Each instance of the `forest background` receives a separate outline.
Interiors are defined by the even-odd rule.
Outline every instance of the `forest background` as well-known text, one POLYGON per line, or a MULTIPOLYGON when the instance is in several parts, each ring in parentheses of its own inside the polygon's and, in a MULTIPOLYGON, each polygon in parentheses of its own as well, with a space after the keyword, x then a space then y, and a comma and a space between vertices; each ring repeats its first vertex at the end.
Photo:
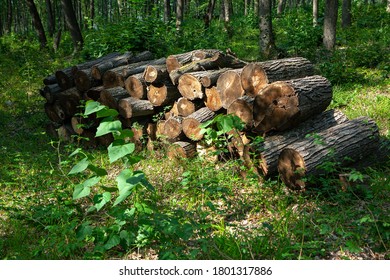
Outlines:
MULTIPOLYGON (((76 176, 67 174, 79 159, 68 156, 78 147, 78 142, 64 143, 47 135, 45 131, 47 120, 43 108, 44 100, 39 94, 43 78, 60 69, 113 52, 150 50, 157 58, 201 48, 229 49, 242 60, 257 61, 287 57, 302 56, 313 62, 318 72, 332 82, 334 95, 330 107, 340 109, 350 118, 364 115, 373 118, 379 126, 383 151, 389 152, 390 72, 390 1, 346 0, 279 0, 192 0, 165 1, 113 0, 60 0, 0 0, 0 158, 0 258, 8 259, 390 259, 389 180, 390 160, 369 162, 364 168, 343 170, 335 163, 327 164, 332 174, 348 173, 352 188, 342 192, 337 176, 317 177, 316 188, 305 193, 288 193, 278 177, 259 181, 255 174, 242 178, 239 171, 240 161, 229 160, 216 165, 200 158, 177 162, 168 160, 161 152, 141 151, 131 159, 139 161, 131 167, 135 170, 142 170, 149 183, 139 184, 123 204, 112 206, 111 197, 96 211, 96 205, 105 199, 100 193, 73 200, 75 187, 87 178, 87 174, 76 176)), ((98 166, 108 172, 103 187, 112 187, 123 165, 109 163, 104 148, 84 152, 98 166)))

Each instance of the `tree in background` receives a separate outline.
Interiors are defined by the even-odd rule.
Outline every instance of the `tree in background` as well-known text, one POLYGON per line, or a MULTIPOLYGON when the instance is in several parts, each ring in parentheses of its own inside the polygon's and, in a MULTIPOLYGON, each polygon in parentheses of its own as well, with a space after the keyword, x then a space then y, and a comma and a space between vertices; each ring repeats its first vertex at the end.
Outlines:
POLYGON ((319 5, 319 0, 314 0, 312 1, 313 11, 312 9, 313 13, 313 26, 317 26, 318 24, 318 15, 319 7, 318 3, 319 5))
POLYGON ((336 28, 338 13, 338 0, 326 0, 325 5, 324 25, 323 30, 323 41, 324 47, 328 50, 333 50, 335 46, 336 38, 336 28))
POLYGON ((208 7, 206 13, 204 17, 204 21, 205 27, 206 29, 210 27, 210 25, 214 11, 216 0, 209 0, 208 5, 208 7))
POLYGON ((274 37, 272 26, 272 15, 271 17, 272 0, 259 0, 259 23, 260 37, 259 44, 260 48, 260 52, 264 58, 270 58, 275 50, 275 46, 274 37))
POLYGON ((181 30, 183 20, 184 6, 184 0, 177 0, 176 9, 176 29, 179 33, 181 30))
POLYGON ((70 31, 74 47, 74 52, 77 52, 81 50, 83 46, 83 39, 81 31, 77 21, 76 15, 71 0, 61 0, 62 7, 65 15, 66 23, 70 31))
POLYGON ((350 0, 343 0, 342 5, 342 23, 341 21, 342 28, 346 28, 351 26, 351 7, 352 1, 350 0))
POLYGON ((30 13, 32 17, 32 22, 38 36, 41 48, 45 48, 47 45, 47 41, 44 29, 42 23, 42 22, 35 4, 33 0, 26 0, 30 13))

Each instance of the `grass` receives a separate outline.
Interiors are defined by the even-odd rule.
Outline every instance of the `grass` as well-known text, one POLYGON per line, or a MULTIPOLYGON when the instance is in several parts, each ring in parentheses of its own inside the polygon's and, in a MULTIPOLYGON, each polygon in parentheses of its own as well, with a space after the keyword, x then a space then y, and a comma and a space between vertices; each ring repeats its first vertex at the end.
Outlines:
MULTIPOLYGON (((138 200, 153 207, 149 222, 138 220, 144 226, 137 229, 132 246, 116 246, 106 250, 100 245, 117 227, 119 222, 114 209, 107 208, 98 213, 86 213, 90 203, 89 199, 72 200, 73 187, 83 178, 69 177, 67 173, 74 164, 74 159, 68 156, 78 146, 51 139, 45 132, 46 119, 43 109, 43 100, 37 92, 42 85, 42 79, 56 69, 72 64, 65 53, 53 54, 38 50, 38 45, 20 41, 14 38, 1 38, 0 47, 7 55, 0 56, 0 149, 0 259, 7 259, 173 259, 390 259, 390 201, 390 161, 374 164, 351 174, 367 176, 369 180, 350 182, 354 186, 343 192, 336 177, 319 178, 317 188, 298 194, 287 193, 278 177, 260 181, 253 173, 243 179, 240 175, 240 163, 236 161, 214 163, 200 158, 177 161, 168 160, 161 151, 151 152, 141 151, 142 160, 134 166, 143 171, 156 190, 152 193, 140 191, 138 200)), ((342 109, 350 119, 363 115, 373 118, 379 126, 383 146, 389 146, 390 77, 381 67, 353 67, 354 75, 348 83, 334 83, 334 96, 331 107, 342 109)), ((110 185, 122 168, 120 164, 109 165, 104 149, 90 151, 98 165, 106 167, 110 174, 105 184, 110 185)), ((321 64, 316 66, 337 77, 340 70, 336 64, 321 64)), ((248 55, 254 57, 252 47, 247 45, 248 55)), ((252 31, 247 31, 246 37, 256 38, 252 31)), ((349 172, 352 170, 334 170, 338 172, 349 172)), ((240 44, 237 39, 234 43, 240 49, 240 44)), ((128 205, 135 203, 132 197, 128 205)))

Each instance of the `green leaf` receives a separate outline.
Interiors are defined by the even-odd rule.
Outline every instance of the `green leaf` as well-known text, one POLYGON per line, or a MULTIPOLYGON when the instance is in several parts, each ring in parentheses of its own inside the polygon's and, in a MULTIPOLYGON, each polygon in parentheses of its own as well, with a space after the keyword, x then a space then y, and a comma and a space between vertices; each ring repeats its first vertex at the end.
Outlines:
POLYGON ((97 211, 101 211, 100 210, 104 205, 110 201, 111 197, 111 193, 110 192, 106 192, 102 194, 101 193, 98 198, 100 201, 93 206, 95 206, 97 211))
POLYGON ((90 193, 90 187, 86 187, 82 184, 78 184, 77 186, 76 184, 73 194, 73 199, 75 200, 89 195, 90 193))
POLYGON ((72 168, 68 174, 68 175, 75 174, 82 172, 88 167, 89 163, 89 159, 86 157, 81 160, 72 168))
POLYGON ((119 120, 113 121, 105 119, 100 123, 100 124, 97 129, 96 135, 95 136, 97 137, 102 136, 107 134, 116 132, 121 130, 122 128, 121 123, 119 120))
POLYGON ((73 153, 68 156, 70 157, 74 156, 78 154, 83 150, 81 148, 77 148, 73 153))
POLYGON ((108 107, 102 105, 98 102, 96 101, 90 100, 86 102, 84 115, 89 115, 93 113, 98 112, 108 107))
POLYGON ((107 150, 108 150, 108 152, 110 163, 112 163, 121 158, 127 155, 132 153, 135 149, 135 144, 133 143, 123 144, 117 145, 115 140, 114 142, 110 144, 107 150))
POLYGON ((121 138, 123 139, 128 138, 132 138, 134 136, 134 132, 132 130, 128 129, 123 129, 121 133, 121 138))
POLYGON ((91 225, 90 227, 90 222, 88 221, 86 222, 85 222, 77 228, 76 232, 76 236, 79 241, 83 240, 88 236, 92 235, 92 231, 93 229, 91 225))
POLYGON ((97 118, 114 117, 118 116, 119 112, 114 109, 112 109, 105 107, 104 109, 99 111, 100 112, 97 112, 96 116, 97 118))
POLYGON ((115 234, 111 236, 110 236, 109 240, 107 242, 104 246, 105 249, 108 250, 118 245, 119 245, 120 241, 120 239, 119 235, 115 234))
POLYGON ((101 176, 102 177, 108 175, 107 171, 103 168, 96 167, 95 165, 90 164, 89 166, 88 164, 88 169, 95 173, 97 176, 101 176))

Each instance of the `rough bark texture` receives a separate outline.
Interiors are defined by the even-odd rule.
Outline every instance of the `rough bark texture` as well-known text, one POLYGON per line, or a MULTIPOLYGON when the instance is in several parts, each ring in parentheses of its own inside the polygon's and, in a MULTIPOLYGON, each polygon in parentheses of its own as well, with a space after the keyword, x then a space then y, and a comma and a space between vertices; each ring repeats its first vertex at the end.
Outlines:
POLYGON ((128 92, 123 88, 121 87, 114 87, 112 88, 104 89, 101 93, 100 97, 100 101, 102 104, 114 109, 118 110, 118 101, 129 96, 128 92))
POLYGON ((355 161, 362 160, 371 155, 375 154, 379 146, 379 135, 378 128, 373 120, 366 117, 359 117, 359 118, 342 123, 299 141, 293 143, 281 152, 278 161, 278 170, 282 180, 290 189, 297 190, 301 190, 305 188, 305 182, 304 178, 311 175, 316 176, 320 174, 328 173, 330 172, 320 167, 326 162, 332 162, 339 164, 348 165, 355 161))
POLYGON ((244 89, 242 88, 240 75, 243 69, 237 69, 235 70, 230 70, 223 73, 218 78, 216 86, 221 98, 222 107, 226 109, 237 99, 244 95, 244 89))
POLYGON ((200 125, 205 122, 214 118, 215 117, 215 113, 208 108, 207 107, 203 107, 195 112, 184 119, 182 123, 183 129, 183 131, 188 138, 195 141, 201 140, 203 137, 203 133, 201 133, 201 130, 200 125))
POLYGON ((247 95, 256 96, 259 91, 268 84, 273 82, 294 79, 314 75, 314 65, 307 59, 300 57, 293 58, 290 58, 260 62, 255 63, 251 63, 245 66, 241 74, 241 83, 247 95))
POLYGON ((107 59, 91 67, 91 74, 93 78, 97 80, 101 80, 102 79, 105 72, 111 69, 128 64, 130 59, 135 55, 131 52, 127 52, 121 55, 115 56, 111 59, 107 59))
POLYGON ((154 109, 153 104, 149 102, 151 101, 145 100, 140 100, 132 97, 129 97, 119 100, 118 104, 118 108, 119 112, 124 118, 128 118, 141 116, 145 116, 154 114, 154 109))
POLYGON ((172 159, 189 158, 193 158, 197 153, 196 144, 192 142, 181 141, 177 141, 169 146, 168 149, 167 154, 168 158, 172 159))
POLYGON ((336 40, 336 29, 338 13, 338 0, 326 0, 325 3, 324 28, 323 26, 323 43, 325 48, 329 50, 333 50, 336 40))
POLYGON ((304 78, 273 83, 263 88, 255 98, 253 107, 254 119, 254 125, 259 132, 266 133, 273 130, 284 130, 293 127, 297 124, 315 115, 320 113, 326 109, 330 103, 332 98, 332 88, 330 82, 325 78, 321 76, 312 76, 304 78))
POLYGON ((95 87, 101 84, 101 81, 94 79, 92 75, 91 69, 87 69, 83 70, 78 70, 74 76, 75 86, 76 84, 77 89, 83 92, 93 87, 95 87))
POLYGON ((271 136, 265 137, 264 142, 254 148, 254 152, 257 156, 262 174, 266 176, 274 176, 277 172, 277 167, 278 157, 282 150, 297 141, 305 138, 307 135, 320 132, 334 126, 348 121, 347 117, 340 111, 336 110, 328 110, 302 123, 293 129, 271 136))
POLYGON ((178 69, 184 65, 189 63, 193 61, 196 61, 204 59, 212 56, 216 53, 220 51, 219 50, 209 49, 198 49, 200 50, 195 50, 188 52, 179 54, 171 55, 168 56, 166 61, 166 65, 168 73, 178 69))

